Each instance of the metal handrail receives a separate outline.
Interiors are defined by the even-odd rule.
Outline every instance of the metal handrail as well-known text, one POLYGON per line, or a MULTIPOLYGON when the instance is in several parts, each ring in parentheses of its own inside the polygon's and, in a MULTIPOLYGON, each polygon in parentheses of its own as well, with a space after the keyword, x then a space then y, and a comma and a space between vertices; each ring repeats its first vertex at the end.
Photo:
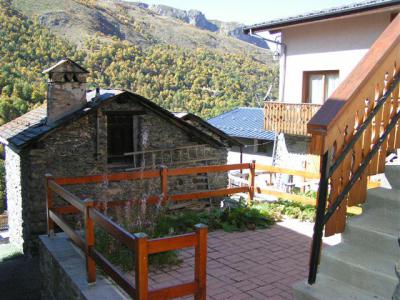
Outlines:
POLYGON ((332 153, 332 149, 328 150, 324 155, 322 159, 320 184, 319 185, 317 208, 316 216, 310 260, 310 266, 308 280, 308 284, 315 284, 321 249, 323 231, 324 227, 348 194, 353 186, 361 176, 390 133, 396 125, 400 118, 400 110, 398 110, 378 140, 373 146, 371 150, 362 161, 358 169, 354 173, 339 195, 336 198, 331 206, 325 212, 328 194, 329 179, 344 160, 355 144, 360 138, 366 129, 371 123, 373 119, 399 84, 400 80, 400 74, 397 74, 394 78, 392 83, 383 96, 378 100, 376 105, 358 129, 348 144, 344 148, 340 155, 331 167, 330 164, 332 153))

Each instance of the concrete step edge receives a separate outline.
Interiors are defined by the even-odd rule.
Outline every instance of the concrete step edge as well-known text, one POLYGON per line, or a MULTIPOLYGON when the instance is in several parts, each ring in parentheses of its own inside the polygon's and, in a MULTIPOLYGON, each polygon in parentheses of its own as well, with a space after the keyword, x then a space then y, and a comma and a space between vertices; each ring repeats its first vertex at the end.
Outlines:
POLYGON ((334 300, 338 299, 345 300, 381 300, 385 299, 376 294, 370 293, 348 284, 342 281, 336 279, 330 276, 322 274, 317 274, 317 281, 314 285, 310 286, 306 281, 302 281, 298 282, 293 285, 293 295, 295 300, 302 300, 311 299, 315 300, 319 299, 328 300, 334 300))

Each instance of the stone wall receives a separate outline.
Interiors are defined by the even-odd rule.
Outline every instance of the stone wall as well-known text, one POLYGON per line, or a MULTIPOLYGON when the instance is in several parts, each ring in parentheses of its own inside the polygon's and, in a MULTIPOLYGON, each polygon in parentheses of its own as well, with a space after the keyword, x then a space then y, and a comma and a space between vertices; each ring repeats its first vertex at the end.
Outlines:
POLYGON ((299 136, 286 134, 285 137, 286 143, 289 153, 302 154, 307 154, 309 151, 309 144, 311 140, 310 137, 303 136, 299 136))
POLYGON ((85 299, 106 300, 110 299, 117 300, 123 300, 130 298, 118 288, 110 280, 103 277, 101 272, 96 272, 96 283, 92 285, 88 285, 86 280, 85 257, 70 243, 65 234, 61 233, 54 238, 50 238, 47 236, 40 236, 39 248, 40 260, 40 269, 42 280, 41 299, 46 300, 81 300, 85 299))
POLYGON ((20 155, 11 149, 10 147, 6 146, 5 149, 5 153, 6 161, 5 159, 6 181, 7 197, 8 213, 8 217, 10 241, 21 250, 23 245, 23 208, 23 184, 21 176, 22 172, 22 168, 21 159, 20 155))
MULTIPOLYGON (((23 235, 25 252, 34 254, 37 248, 37 236, 45 232, 46 228, 46 211, 44 181, 45 174, 49 173, 55 176, 75 176, 97 174, 102 174, 110 172, 110 167, 107 163, 107 120, 106 113, 110 111, 141 111, 146 114, 141 115, 140 135, 142 144, 142 150, 151 150, 200 144, 205 144, 195 140, 179 128, 133 101, 119 101, 115 100, 104 105, 99 109, 55 131, 34 145, 20 157, 26 162, 27 168, 22 179, 12 178, 7 189, 9 196, 9 205, 22 205, 17 203, 22 197, 18 187, 18 180, 22 181, 26 180, 27 191, 23 201, 23 232, 19 230, 18 235, 23 235)), ((161 193, 159 179, 140 181, 126 181, 115 183, 105 181, 100 184, 96 184, 77 186, 70 186, 67 188, 82 198, 92 198, 96 200, 107 200, 140 198, 149 195, 157 195, 161 193)), ((170 193, 191 192, 201 189, 196 180, 196 176, 191 176, 182 181, 177 176, 170 184, 170 193)), ((227 153, 225 148, 219 148, 207 147, 207 154, 210 158, 207 164, 226 164, 227 153)), ((223 173, 209 175, 208 184, 211 189, 225 187, 227 183, 227 175, 223 173)), ((14 155, 11 160, 7 160, 18 174, 18 156, 14 155)), ((183 167, 206 164, 204 162, 198 162, 181 166, 183 167)))

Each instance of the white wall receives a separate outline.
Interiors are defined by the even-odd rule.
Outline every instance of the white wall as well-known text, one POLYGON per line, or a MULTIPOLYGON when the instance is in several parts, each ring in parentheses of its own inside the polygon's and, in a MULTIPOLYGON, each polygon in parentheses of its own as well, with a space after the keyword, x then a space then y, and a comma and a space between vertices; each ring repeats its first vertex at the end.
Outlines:
MULTIPOLYGON (((243 153, 242 162, 245 163, 250 163, 254 160, 259 163, 270 165, 272 164, 272 157, 270 156, 258 154, 247 153, 243 153)), ((232 151, 228 151, 227 164, 236 164, 240 163, 240 152, 232 151)))
MULTIPOLYGON (((279 97, 286 102, 300 103, 302 99, 303 71, 326 70, 339 70, 339 83, 348 75, 364 55, 373 43, 389 24, 391 11, 382 13, 367 15, 295 26, 288 28, 282 30, 282 40, 287 45, 286 68, 284 95, 279 97)), ((282 77, 280 84, 282 86, 282 77)))

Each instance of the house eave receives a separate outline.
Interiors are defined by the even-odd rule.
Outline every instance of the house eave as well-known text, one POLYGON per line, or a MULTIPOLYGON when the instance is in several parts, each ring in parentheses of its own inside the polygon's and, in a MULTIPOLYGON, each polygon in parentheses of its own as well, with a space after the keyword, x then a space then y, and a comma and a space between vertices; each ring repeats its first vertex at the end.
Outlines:
POLYGON ((392 10, 400 9, 400 1, 395 0, 397 1, 393 1, 376 4, 373 6, 367 6, 356 8, 351 9, 344 11, 340 11, 328 13, 320 13, 322 14, 315 13, 315 15, 304 15, 296 16, 292 18, 283 19, 274 21, 266 22, 243 27, 243 32, 246 34, 268 31, 275 33, 280 31, 285 28, 300 25, 311 23, 331 20, 349 17, 356 15, 363 15, 381 12, 388 11, 388 8, 392 8, 392 10))

